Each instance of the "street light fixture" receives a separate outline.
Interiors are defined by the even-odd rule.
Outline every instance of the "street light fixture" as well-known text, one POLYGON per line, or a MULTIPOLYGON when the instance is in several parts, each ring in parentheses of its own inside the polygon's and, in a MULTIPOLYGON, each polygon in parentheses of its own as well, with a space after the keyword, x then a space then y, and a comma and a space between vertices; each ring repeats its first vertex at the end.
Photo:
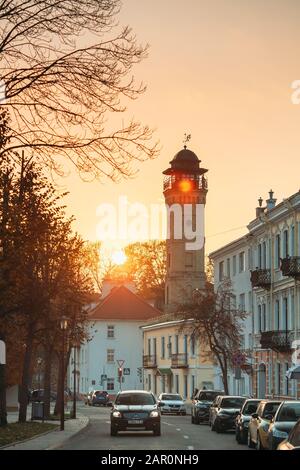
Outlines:
POLYGON ((77 394, 76 387, 77 374, 76 363, 76 356, 77 348, 81 347, 80 346, 80 343, 76 341, 75 341, 73 346, 74 352, 74 359, 73 378, 73 410, 72 414, 73 419, 76 419, 76 392, 77 394))
POLYGON ((65 354, 65 331, 67 330, 68 326, 68 319, 64 316, 62 316, 60 322, 60 326, 62 333, 62 350, 61 371, 61 385, 60 396, 61 394, 60 400, 61 404, 60 423, 60 430, 63 431, 64 429, 64 383, 65 375, 64 371, 65 367, 65 362, 64 358, 65 354))

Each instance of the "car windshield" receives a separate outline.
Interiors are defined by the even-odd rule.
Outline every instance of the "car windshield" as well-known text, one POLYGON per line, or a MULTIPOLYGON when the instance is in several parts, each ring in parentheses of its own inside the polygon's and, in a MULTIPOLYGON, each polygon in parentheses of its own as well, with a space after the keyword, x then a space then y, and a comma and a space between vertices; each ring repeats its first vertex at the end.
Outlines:
POLYGON ((232 397, 234 398, 227 398, 223 399, 220 406, 222 407, 220 408, 235 408, 240 409, 242 406, 245 400, 244 398, 236 398, 232 397))
POLYGON ((174 400, 178 401, 182 401, 182 397, 178 394, 166 394, 162 395, 161 399, 165 401, 170 401, 174 400))
POLYGON ((204 401, 208 401, 213 402, 215 399, 219 394, 220 393, 208 392, 201 392, 198 397, 198 400, 204 401))
POLYGON ((105 395, 108 393, 104 391, 96 391, 95 394, 97 396, 105 395))
POLYGON ((297 422, 297 421, 300 417, 300 402, 294 402, 296 403, 283 404, 278 414, 276 421, 283 422, 297 422))
POLYGON ((249 416, 256 412, 259 404, 258 400, 257 402, 253 402, 249 401, 250 402, 245 403, 242 413, 245 415, 249 416))
POLYGON ((132 393, 134 394, 120 394, 116 399, 115 404, 118 405, 151 405, 155 404, 155 400, 153 396, 153 395, 145 393, 145 394, 141 393, 137 394, 132 393))
POLYGON ((263 416, 261 417, 265 418, 269 415, 270 415, 274 416, 280 404, 280 402, 275 402, 277 403, 266 403, 265 408, 264 406, 263 416))

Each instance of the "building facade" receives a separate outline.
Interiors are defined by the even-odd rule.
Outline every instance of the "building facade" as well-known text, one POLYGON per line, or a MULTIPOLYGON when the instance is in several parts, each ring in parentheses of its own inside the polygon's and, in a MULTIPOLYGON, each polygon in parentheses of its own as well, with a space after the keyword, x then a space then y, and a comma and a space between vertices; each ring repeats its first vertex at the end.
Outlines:
POLYGON ((209 389, 215 388, 215 369, 211 362, 205 358, 204 351, 200 343, 201 340, 193 338, 189 333, 189 328, 187 323, 183 329, 183 320, 177 320, 161 321, 157 320, 142 327, 144 339, 144 355, 143 359, 144 377, 144 388, 151 391, 157 395, 166 392, 178 393, 185 399, 189 400, 192 396, 195 389, 199 389, 205 387, 209 389))

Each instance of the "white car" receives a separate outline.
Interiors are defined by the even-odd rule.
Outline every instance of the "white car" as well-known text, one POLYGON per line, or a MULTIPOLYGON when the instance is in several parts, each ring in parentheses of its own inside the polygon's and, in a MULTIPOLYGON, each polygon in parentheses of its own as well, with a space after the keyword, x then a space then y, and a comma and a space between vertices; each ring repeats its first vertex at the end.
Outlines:
POLYGON ((183 398, 178 394, 167 393, 163 393, 159 395, 158 400, 158 406, 160 407, 161 413, 161 414, 166 413, 172 413, 180 415, 186 415, 186 407, 183 398))

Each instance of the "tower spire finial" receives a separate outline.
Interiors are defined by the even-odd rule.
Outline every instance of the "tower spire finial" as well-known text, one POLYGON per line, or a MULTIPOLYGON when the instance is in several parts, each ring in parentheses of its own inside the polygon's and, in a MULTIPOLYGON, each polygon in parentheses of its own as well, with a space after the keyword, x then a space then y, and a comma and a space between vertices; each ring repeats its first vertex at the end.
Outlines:
POLYGON ((191 134, 184 133, 184 139, 183 141, 184 145, 184 149, 188 148, 187 147, 187 145, 186 145, 191 139, 191 134))

